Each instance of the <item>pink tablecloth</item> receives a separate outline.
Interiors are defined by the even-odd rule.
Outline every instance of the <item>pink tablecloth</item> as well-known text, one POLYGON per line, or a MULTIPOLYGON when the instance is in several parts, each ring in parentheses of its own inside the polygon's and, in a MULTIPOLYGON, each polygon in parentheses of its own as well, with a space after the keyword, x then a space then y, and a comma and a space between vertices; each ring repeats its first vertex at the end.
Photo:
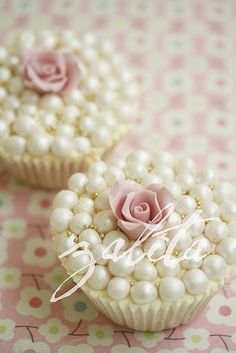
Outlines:
MULTIPOLYGON (((118 155, 128 147, 137 145, 155 149, 166 148, 177 154, 191 155, 200 166, 212 166, 227 180, 236 181, 235 153, 236 149, 236 101, 235 97, 236 79, 236 2, 232 0, 155 0, 130 1, 120 0, 40 0, 0 0, 0 17, 1 39, 17 29, 28 28, 66 27, 76 28, 81 32, 92 30, 107 33, 135 68, 142 91, 142 112, 139 123, 134 131, 115 151, 118 155)), ((190 324, 171 331, 156 333, 141 333, 116 326, 96 311, 80 292, 53 305, 48 302, 53 291, 66 275, 60 267, 53 250, 48 229, 48 219, 53 193, 32 190, 14 181, 2 170, 0 177, 0 279, 1 297, 0 320, 0 353, 144 353, 165 353, 208 352, 215 353, 236 352, 236 276, 219 292, 204 311, 190 324)))

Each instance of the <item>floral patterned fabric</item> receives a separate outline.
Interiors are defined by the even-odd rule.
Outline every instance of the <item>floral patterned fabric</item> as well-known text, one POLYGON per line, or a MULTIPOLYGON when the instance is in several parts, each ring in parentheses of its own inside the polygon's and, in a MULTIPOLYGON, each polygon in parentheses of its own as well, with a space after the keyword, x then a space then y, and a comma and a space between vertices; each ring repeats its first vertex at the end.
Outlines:
MULTIPOLYGON (((236 2, 231 0, 83 0, 0 0, 0 39, 4 40, 7 36, 20 29, 59 28, 70 27, 78 29, 81 33, 89 30, 103 33, 109 36, 135 69, 141 90, 142 106, 139 122, 133 132, 113 151, 113 156, 121 157, 127 148, 140 146, 157 149, 164 148, 179 154, 192 156, 200 167, 212 167, 226 180, 236 181, 235 155, 236 151, 236 106, 235 102, 236 66, 235 62, 236 48, 236 2)), ((59 265, 52 247, 48 226, 48 218, 54 194, 31 189, 13 180, 1 167, 0 181, 0 353, 173 353, 204 352, 217 353, 236 352, 236 275, 213 298, 206 309, 191 323, 173 330, 155 333, 134 332, 111 323, 92 306, 81 292, 51 305, 49 299, 53 291, 65 278, 65 272, 59 265)))

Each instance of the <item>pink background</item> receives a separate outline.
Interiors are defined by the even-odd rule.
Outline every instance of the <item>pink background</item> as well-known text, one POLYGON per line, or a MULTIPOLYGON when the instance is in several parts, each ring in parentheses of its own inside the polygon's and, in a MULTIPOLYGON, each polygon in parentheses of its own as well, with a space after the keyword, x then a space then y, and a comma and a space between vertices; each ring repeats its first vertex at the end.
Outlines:
MULTIPOLYGON (((66 27, 77 28, 79 32, 96 31, 104 33, 114 41, 118 51, 122 52, 136 72, 142 95, 142 109, 139 122, 132 133, 116 148, 115 155, 121 155, 128 147, 141 146, 152 149, 167 149, 179 154, 192 156, 198 165, 205 168, 212 166, 223 179, 236 181, 235 153, 236 149, 236 101, 235 97, 236 81, 236 2, 232 0, 155 0, 113 0, 72 0, 68 1, 58 0, 0 0, 0 26, 1 40, 16 30, 66 27)), ((0 176, 0 288, 1 292, 0 325, 0 353, 105 353, 158 353, 210 352, 215 353, 236 352, 236 276, 231 280, 215 297, 204 311, 191 324, 158 334, 142 334, 114 325, 94 309, 80 292, 56 304, 48 304, 53 290, 65 276, 53 252, 48 227, 48 218, 53 194, 30 189, 16 182, 2 169, 0 176)))

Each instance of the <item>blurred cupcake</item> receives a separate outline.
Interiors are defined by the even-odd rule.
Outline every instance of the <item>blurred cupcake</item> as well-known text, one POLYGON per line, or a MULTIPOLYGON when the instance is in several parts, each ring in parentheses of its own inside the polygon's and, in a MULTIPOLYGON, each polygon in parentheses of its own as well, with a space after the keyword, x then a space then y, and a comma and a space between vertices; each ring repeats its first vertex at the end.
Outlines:
POLYGON ((127 69, 122 59, 114 51, 110 42, 90 33, 80 37, 72 31, 65 31, 54 33, 45 31, 41 33, 22 33, 14 37, 4 48, 0 48, 0 105, 1 109, 0 118, 0 156, 15 176, 26 181, 33 186, 52 188, 63 187, 71 174, 86 167, 89 163, 100 157, 127 133, 130 128, 137 113, 137 89, 132 74, 127 69))
POLYGON ((236 259, 236 213, 235 190, 231 184, 219 182, 212 171, 197 172, 193 163, 190 159, 175 160, 169 153, 161 152, 150 154, 144 151, 134 151, 124 161, 120 161, 113 165, 107 165, 103 162, 92 164, 86 174, 76 174, 70 177, 67 190, 59 192, 54 201, 54 210, 51 216, 51 226, 56 249, 68 274, 73 276, 74 281, 79 283, 88 270, 92 257, 96 262, 91 276, 82 286, 83 291, 97 308, 115 323, 134 329, 144 331, 156 331, 174 327, 192 320, 205 306, 219 288, 235 269, 236 259), (88 245, 89 252, 83 250, 88 245))

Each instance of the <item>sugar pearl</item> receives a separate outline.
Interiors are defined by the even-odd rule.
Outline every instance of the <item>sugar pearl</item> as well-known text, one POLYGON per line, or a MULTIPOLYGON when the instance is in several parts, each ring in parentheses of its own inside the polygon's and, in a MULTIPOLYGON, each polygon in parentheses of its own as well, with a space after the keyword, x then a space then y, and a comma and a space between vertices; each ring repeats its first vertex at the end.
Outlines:
POLYGON ((190 194, 191 196, 195 198, 196 197, 200 197, 198 198, 202 201, 212 201, 213 197, 213 194, 211 190, 207 185, 203 184, 197 184, 191 189, 190 194))
POLYGON ((181 195, 182 191, 181 187, 178 183, 171 181, 169 182, 167 182, 166 185, 167 189, 172 193, 175 199, 179 197, 181 195))
POLYGON ((2 139, 8 136, 9 132, 9 129, 7 123, 4 121, 0 120, 0 138, 2 139))
POLYGON ((221 215, 223 219, 224 220, 228 222, 234 220, 236 220, 236 203, 228 200, 223 202, 222 202, 220 206, 221 210, 221 215))
POLYGON ((230 237, 236 237, 236 221, 235 221, 228 223, 228 233, 230 237))
POLYGON ((56 208, 52 213, 50 219, 50 224, 52 228, 53 231, 58 232, 64 232, 68 227, 69 223, 73 216, 73 214, 69 209, 65 208, 56 208))
POLYGON ((119 181, 124 179, 125 177, 124 172, 119 168, 110 166, 107 170, 104 175, 104 177, 106 181, 108 186, 112 186, 115 182, 119 180, 119 181))
POLYGON ((97 161, 93 163, 89 166, 88 171, 89 174, 95 174, 93 173, 101 175, 106 171, 107 167, 105 163, 106 162, 101 161, 97 161))
POLYGON ((87 33, 83 36, 83 42, 87 45, 93 46, 94 45, 97 43, 97 36, 94 34, 89 32, 87 33))
MULTIPOLYGON (((205 228, 205 222, 203 218, 199 215, 195 214, 193 220, 193 222, 191 222, 191 226, 188 229, 189 234, 194 238, 202 234, 205 228)), ((185 217, 183 221, 183 223, 187 222, 191 215, 185 217)))
POLYGON ((151 162, 151 158, 149 154, 149 153, 144 150, 137 150, 139 151, 134 151, 130 153, 129 154, 127 158, 127 162, 137 162, 139 163, 147 166, 151 162))
POLYGON ((87 116, 82 118, 79 121, 79 126, 82 132, 82 133, 86 135, 91 133, 95 130, 96 126, 95 120, 90 117, 87 116))
POLYGON ((157 166, 154 168, 154 172, 157 173, 159 177, 163 180, 165 180, 165 182, 170 183, 172 180, 173 182, 174 177, 174 173, 172 168, 167 167, 163 166, 159 165, 161 166, 157 166))
POLYGON ((97 225, 98 229, 103 233, 107 233, 113 230, 117 227, 117 224, 116 219, 112 211, 108 210, 103 210, 105 211, 101 211, 95 215, 94 220, 95 225, 97 225))
POLYGON ((66 251, 73 248, 75 246, 77 237, 76 236, 75 234, 68 236, 66 232, 56 236, 54 238, 54 242, 56 250, 59 254, 61 254, 66 251))
POLYGON ((95 230, 91 229, 84 229, 80 234, 79 239, 80 243, 82 241, 88 242, 89 244, 92 248, 97 246, 98 245, 102 243, 102 241, 99 235, 95 230))
POLYGON ((41 32, 39 36, 39 40, 42 47, 49 48, 53 48, 56 44, 56 39, 55 35, 51 32, 47 30, 45 30, 41 32))
POLYGON ((78 137, 77 137, 73 140, 73 144, 75 149, 78 153, 88 153, 90 152, 92 148, 90 140, 86 137, 80 136, 78 137))
POLYGON ((146 175, 144 174, 147 174, 147 169, 145 165, 138 162, 129 162, 128 160, 126 167, 126 173, 127 177, 133 179, 138 178, 140 178, 146 175))
POLYGON ((68 187, 72 190, 79 194, 81 194, 84 190, 84 188, 88 180, 87 176, 85 174, 79 173, 75 173, 69 178, 68 183, 68 187))
POLYGON ((127 104, 124 104, 122 101, 122 104, 117 106, 117 114, 122 121, 128 122, 132 120, 136 117, 136 111, 135 107, 127 104))
POLYGON ((92 223, 92 219, 90 215, 88 213, 84 212, 80 212, 72 217, 69 224, 70 228, 74 233, 79 234, 86 226, 90 226, 92 223))
POLYGON ((164 240, 160 237, 153 237, 155 236, 155 232, 152 236, 147 239, 144 243, 144 251, 147 255, 147 256, 150 260, 154 260, 160 258, 165 253, 166 249, 166 244, 164 240))
MULTIPOLYGON (((161 184, 162 184, 163 181, 162 180, 159 176, 153 173, 149 173, 147 174, 143 177, 142 178, 142 184, 145 185, 149 185, 154 183, 161 184)), ((168 190, 171 191, 169 188, 168 186, 168 190)))
POLYGON ((5 122, 8 126, 9 125, 13 122, 15 121, 15 116, 14 112, 10 111, 3 111, 0 116, 1 116, 1 120, 5 122))
POLYGON ((44 112, 40 114, 40 121, 43 127, 48 128, 55 127, 55 126, 57 123, 57 119, 55 115, 51 113, 49 113, 44 112))
POLYGON ((120 231, 116 230, 115 230, 108 232, 105 236, 103 240, 103 244, 107 246, 107 247, 114 242, 114 245, 110 248, 112 252, 114 250, 117 243, 116 241, 121 240, 123 241, 123 245, 120 249, 124 251, 125 250, 127 249, 129 245, 129 241, 126 235, 120 231))
POLYGON ((172 227, 175 226, 180 225, 182 223, 181 218, 179 214, 175 212, 174 212, 168 217, 167 222, 165 226, 165 230, 166 228, 167 230, 172 227))
POLYGON ((118 301, 125 299, 128 295, 130 290, 130 286, 129 281, 123 278, 119 277, 114 277, 116 278, 112 278, 108 284, 107 289, 107 291, 110 297, 115 300, 118 301))
POLYGON ((206 237, 202 236, 201 236, 197 238, 195 238, 197 247, 195 248, 198 248, 200 253, 203 255, 211 252, 212 250, 213 252, 213 246, 212 242, 209 241, 206 237))
POLYGON ((74 273, 78 271, 79 271, 78 274, 84 274, 88 271, 90 262, 91 262, 90 256, 82 251, 75 251, 75 252, 68 256, 68 260, 67 265, 74 273))
POLYGON ((7 52, 5 48, 4 47, 0 47, 0 63, 4 63, 7 58, 7 52))
POLYGON ((87 197, 81 197, 74 205, 73 209, 75 213, 84 212, 88 212, 90 215, 93 212, 94 204, 93 200, 87 197))
POLYGON ((232 184, 225 182, 217 182, 214 189, 214 195, 215 199, 219 202, 229 199, 231 199, 232 196, 235 195, 235 190, 232 184))
POLYGON ((202 270, 198 269, 192 269, 188 271, 187 271, 183 278, 183 281, 186 287, 187 291, 191 294, 195 295, 199 295, 204 293, 207 291, 209 284, 209 283, 208 279, 206 275, 202 270))
POLYGON ((68 138, 62 137, 55 137, 52 142, 51 147, 52 151, 55 156, 63 158, 64 157, 66 157, 71 154, 72 150, 73 150, 73 146, 71 142, 68 138))
POLYGON ((0 82, 1 84, 8 81, 9 80, 11 75, 10 71, 6 68, 5 67, 1 67, 0 70, 0 82))
POLYGON ((145 304, 149 303, 153 301, 157 298, 157 290, 156 288, 151 282, 147 281, 139 281, 132 286, 130 292, 132 299, 136 304, 145 304))
POLYGON ((224 276, 225 273, 227 268, 227 265, 225 261, 221 256, 215 255, 212 255, 208 256, 203 260, 202 269, 204 271, 208 278, 213 279, 217 279, 223 276, 224 276))
POLYGON ((102 210, 109 209, 110 207, 110 205, 108 191, 105 191, 101 193, 96 197, 94 205, 96 210, 102 210))
POLYGON ((103 254, 107 254, 106 250, 107 248, 108 247, 103 244, 100 244, 98 245, 94 248, 92 248, 92 252, 94 257, 94 261, 95 260, 97 264, 104 265, 108 263, 108 259, 103 258, 103 254))
POLYGON ((222 256, 228 264, 233 265, 231 264, 236 264, 236 238, 227 237, 221 241, 217 246, 216 249, 216 253, 222 256))
POLYGON ((186 172, 179 174, 176 177, 176 182, 179 183, 179 184, 183 190, 188 191, 194 186, 195 181, 193 175, 189 173, 184 173, 186 172))
POLYGON ((4 100, 3 105, 4 110, 16 110, 18 109, 20 105, 20 101, 19 101, 18 97, 12 95, 10 96, 11 95, 7 96, 4 100))
POLYGON ((154 280, 157 275, 157 271, 154 265, 147 259, 142 259, 144 260, 140 261, 135 265, 134 276, 137 280, 154 280))
POLYGON ((37 107, 35 105, 31 104, 22 104, 18 109, 18 116, 28 115, 31 116, 35 116, 33 115, 37 114, 37 107))
POLYGON ((205 218, 210 218, 219 217, 220 213, 220 209, 217 203, 211 202, 205 201, 205 202, 201 204, 201 208, 203 211, 202 216, 205 218))
POLYGON ((31 135, 27 143, 27 148, 30 154, 37 157, 42 155, 48 152, 50 146, 51 140, 49 135, 45 133, 35 133, 31 135))
POLYGON ((48 94, 43 96, 42 95, 41 102, 41 106, 45 111, 54 112, 52 113, 60 112, 63 106, 62 100, 58 95, 48 94))
POLYGON ((63 123, 65 124, 59 124, 56 130, 56 136, 62 136, 69 139, 73 138, 75 134, 75 130, 73 126, 63 123))
POLYGON ((181 228, 178 228, 180 229, 170 231, 167 236, 170 240, 170 243, 175 244, 176 242, 175 250, 180 251, 184 250, 190 246, 191 246, 192 240, 191 236, 188 231, 185 230, 181 228))
POLYGON ((198 251, 195 250, 197 249, 191 249, 191 248, 184 252, 185 259, 181 263, 181 267, 187 269, 195 268, 199 268, 201 266, 202 262, 202 258, 198 251))
POLYGON ((180 273, 181 269, 179 262, 177 262, 176 258, 172 256, 170 256, 170 258, 165 257, 158 261, 156 265, 156 266, 158 273, 161 277, 170 276, 176 276, 180 273))
POLYGON ((83 109, 84 107, 84 111, 88 114, 87 115, 92 117, 93 120, 93 116, 98 113, 98 107, 96 103, 94 102, 88 101, 90 102, 87 102, 85 103, 83 109))
POLYGON ((53 207, 55 208, 59 207, 63 207, 67 208, 72 209, 75 204, 77 201, 77 196, 75 192, 68 190, 61 190, 56 196, 53 203, 53 207))
POLYGON ((22 97, 22 101, 27 104, 36 104, 34 105, 38 104, 39 96, 36 92, 34 92, 31 90, 25 90, 23 93, 22 97))
POLYGON ((215 173, 214 171, 210 169, 207 169, 202 171, 198 174, 198 178, 200 182, 203 182, 210 183, 214 182, 215 177, 215 173))
POLYGON ((196 204, 195 200, 191 197, 187 195, 182 195, 176 200, 175 205, 175 209, 178 213, 186 215, 191 214, 195 211, 197 205, 196 204))
POLYGON ((166 277, 162 279, 161 278, 159 289, 159 294, 162 301, 166 301, 171 302, 176 301, 182 297, 184 295, 185 291, 185 287, 183 283, 180 279, 173 277, 166 277))
POLYGON ((106 187, 106 183, 103 177, 99 175, 90 175, 88 181, 86 185, 86 191, 91 194, 95 194, 94 193, 103 191, 106 187))
POLYGON ((153 157, 155 165, 164 165, 168 167, 172 167, 174 163, 174 158, 171 153, 164 151, 159 152, 155 153, 153 157))
POLYGON ((11 94, 16 95, 20 95, 23 89, 23 85, 22 80, 20 77, 15 77, 17 76, 13 77, 12 77, 9 82, 9 90, 11 94))
POLYGON ((4 147, 7 152, 8 153, 13 156, 17 156, 22 155, 25 149, 25 146, 26 142, 24 138, 19 136, 16 136, 12 135, 6 139, 4 143, 4 147))
POLYGON ((100 265, 96 265, 94 269, 94 271, 92 275, 89 279, 88 281, 88 285, 92 288, 96 290, 101 290, 106 288, 111 278, 111 275, 107 268, 107 267, 100 265))
POLYGON ((64 121, 66 123, 71 124, 75 123, 76 120, 80 115, 81 114, 79 109, 76 106, 72 105, 67 105, 69 106, 65 106, 62 111, 62 121, 64 121))
POLYGON ((125 277, 126 277, 134 271, 135 266, 134 266, 132 261, 130 260, 128 256, 122 256, 122 257, 117 260, 118 261, 109 260, 109 262, 108 266, 110 271, 114 276, 125 277))
POLYGON ((92 133, 91 138, 92 144, 96 147, 102 147, 107 146, 110 142, 110 132, 106 127, 102 126, 100 126, 92 133))
POLYGON ((99 92, 101 88, 101 84, 100 80, 96 77, 92 76, 86 78, 85 86, 87 90, 91 93, 95 93, 99 92))
POLYGON ((35 119, 32 118, 32 117, 25 115, 20 115, 16 120, 14 126, 14 128, 17 133, 18 134, 23 136, 26 137, 32 134, 35 130, 37 125, 36 124, 35 119))
MULTIPOLYGON (((81 90, 77 89, 74 89, 67 93, 64 98, 65 102, 69 104, 70 105, 79 105, 79 106, 83 104, 85 99, 85 98, 81 90)), ((68 111, 68 115, 69 117, 69 113, 68 111)), ((65 107, 64 109, 66 109, 65 107)))
POLYGON ((177 174, 179 174, 183 172, 183 171, 193 173, 195 169, 195 166, 193 162, 190 158, 184 158, 179 160, 178 160, 175 165, 175 169, 177 174))
POLYGON ((228 232, 228 228, 226 224, 219 220, 214 220, 212 221, 211 221, 206 225, 204 234, 210 241, 214 243, 218 243, 224 239, 227 236, 228 232))

